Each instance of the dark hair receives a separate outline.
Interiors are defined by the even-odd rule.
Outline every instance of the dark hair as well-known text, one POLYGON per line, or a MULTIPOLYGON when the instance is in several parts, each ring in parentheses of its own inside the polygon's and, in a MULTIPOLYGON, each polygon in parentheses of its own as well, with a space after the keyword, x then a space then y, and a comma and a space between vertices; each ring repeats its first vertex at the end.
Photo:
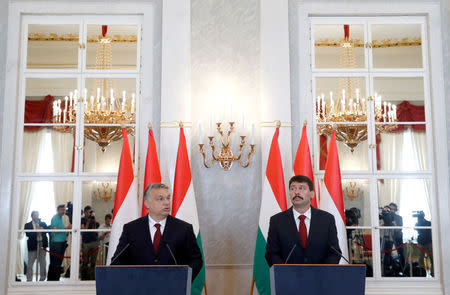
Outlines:
POLYGON ((389 205, 390 206, 394 206, 396 211, 397 209, 398 211, 398 207, 396 203, 391 202, 389 205))
POLYGON ((88 205, 84 207, 84 212, 88 211, 86 210, 91 210, 92 208, 92 207, 88 205))
POLYGON ((37 213, 38 214, 40 213, 37 211, 32 211, 31 213, 31 217, 32 219, 33 215, 37 213))
POLYGON ((314 185, 312 181, 309 177, 302 175, 296 175, 292 177, 291 178, 289 181, 289 188, 293 182, 302 183, 307 183, 310 191, 314 191, 314 185))
POLYGON ((110 214, 106 214, 105 217, 105 219, 110 218, 108 219, 112 219, 112 215, 110 214))
POLYGON ((62 208, 66 209, 65 208, 65 206, 63 203, 62 205, 58 205, 57 207, 57 211, 58 210, 62 208))

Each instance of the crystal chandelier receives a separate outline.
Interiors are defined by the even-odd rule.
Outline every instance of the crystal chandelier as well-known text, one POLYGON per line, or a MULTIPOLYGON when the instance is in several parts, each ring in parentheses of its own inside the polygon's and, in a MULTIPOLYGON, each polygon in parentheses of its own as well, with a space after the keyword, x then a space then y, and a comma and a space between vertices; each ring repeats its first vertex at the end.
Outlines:
MULTIPOLYGON (((367 108, 366 99, 361 97, 359 82, 358 77, 344 77, 339 79, 339 88, 338 97, 334 100, 332 91, 329 92, 329 96, 327 99, 323 93, 317 97, 316 106, 316 115, 319 123, 326 122, 331 124, 317 124, 317 130, 320 135, 324 135, 331 136, 333 130, 336 130, 336 138, 350 148, 351 152, 362 142, 367 140, 367 125, 363 124, 367 121, 367 108), (354 124, 360 122, 362 124, 354 124), (332 124, 334 122, 338 124, 332 124)), ((368 100, 374 100, 375 104, 375 122, 380 123, 388 123, 397 122, 397 118, 396 105, 382 101, 381 95, 375 93, 375 97, 369 97, 368 100)), ((354 50, 355 46, 354 42, 349 37, 349 25, 344 25, 345 38, 340 41, 340 68, 356 68, 355 54, 354 50)), ((398 127, 394 124, 376 125, 376 133, 385 132, 390 132, 398 127)))
MULTIPOLYGON (((96 124, 96 126, 86 126, 84 129, 84 137, 97 143, 101 148, 103 152, 109 144, 122 138, 121 126, 98 126, 102 124, 134 124, 136 111, 135 102, 135 94, 127 95, 126 91, 122 91, 122 98, 116 97, 117 89, 116 84, 114 79, 105 78, 95 79, 94 87, 91 91, 89 98, 86 87, 81 97, 76 89, 67 96, 63 100, 59 99, 53 102, 53 123, 66 124, 75 124, 79 102, 84 105, 84 124, 96 124)), ((102 34, 97 38, 96 61, 95 69, 100 70, 108 70, 112 69, 112 57, 111 38, 107 34, 107 26, 102 26, 102 34)), ((65 132, 72 133, 73 126, 54 126, 53 128, 61 132, 65 132)), ((126 126, 127 133, 134 136, 134 129, 126 126)))

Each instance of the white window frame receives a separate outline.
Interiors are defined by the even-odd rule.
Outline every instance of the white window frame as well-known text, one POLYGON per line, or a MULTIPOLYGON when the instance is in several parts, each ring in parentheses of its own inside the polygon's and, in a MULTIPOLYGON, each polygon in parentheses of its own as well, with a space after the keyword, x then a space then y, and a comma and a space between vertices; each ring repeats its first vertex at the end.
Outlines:
MULTIPOLYGON (((308 110, 314 110, 312 80, 313 76, 311 42, 309 34, 311 17, 338 17, 342 16, 357 17, 395 15, 393 16, 416 15, 425 17, 428 27, 428 37, 429 43, 423 52, 423 59, 430 63, 432 81, 425 81, 424 90, 426 95, 433 89, 433 103, 431 107, 426 98, 427 133, 431 133, 431 138, 433 143, 432 150, 427 153, 436 156, 429 158, 429 169, 434 183, 431 187, 433 224, 433 250, 437 257, 435 267, 435 279, 405 278, 401 280, 389 278, 367 278, 366 294, 379 294, 385 290, 389 290, 391 294, 415 293, 418 289, 422 295, 425 289, 427 294, 442 294, 442 288, 444 277, 439 271, 444 270, 444 275, 450 272, 448 260, 442 252, 442 246, 449 242, 448 235, 443 234, 442 224, 449 224, 448 214, 442 215, 449 206, 442 208, 442 203, 447 204, 448 189, 446 175, 448 175, 446 164, 436 159, 447 159, 445 147, 446 143, 445 126, 443 129, 439 124, 445 125, 444 97, 442 58, 440 36, 440 19, 439 4, 395 3, 386 1, 382 3, 353 3, 349 5, 342 3, 304 3, 296 5, 296 12, 298 19, 296 31, 298 32, 297 43, 298 53, 298 66, 300 86, 299 90, 300 104, 300 122, 305 119, 314 123, 314 113, 308 110), (428 82, 432 83, 430 87, 426 87, 428 82)), ((366 178, 363 173, 346 172, 342 178, 366 178)), ((398 174, 387 172, 377 171, 377 174, 383 173, 383 178, 398 178, 398 174)), ((376 241, 377 236, 373 236, 373 252, 378 251, 380 246, 376 241), (378 249, 374 246, 378 245, 378 249)), ((372 206, 372 223, 374 218, 373 213, 378 210, 372 206)), ((318 176, 323 178, 323 172, 318 172, 318 176)), ((373 181, 371 190, 376 191, 373 181)), ((311 141, 312 145, 317 145, 315 141, 311 141)), ((373 265, 380 263, 374 260, 373 265)), ((427 177, 430 177, 429 173, 424 173, 427 177)), ((310 126, 309 132, 313 132, 310 126)), ((359 68, 356 72, 361 72, 359 68)))

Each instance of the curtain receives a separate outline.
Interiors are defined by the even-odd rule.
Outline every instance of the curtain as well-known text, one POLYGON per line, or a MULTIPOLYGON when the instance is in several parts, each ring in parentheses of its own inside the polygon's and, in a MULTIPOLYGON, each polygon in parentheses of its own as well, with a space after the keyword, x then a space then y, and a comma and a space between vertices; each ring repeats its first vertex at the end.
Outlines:
MULTIPOLYGON (((48 95, 42 100, 25 100, 25 104, 24 123, 52 123, 52 110, 53 112, 52 105, 54 100, 54 96, 48 95)), ((43 127, 37 126, 25 126, 25 130, 30 131, 36 131, 41 129, 43 127)), ((62 106, 62 108, 64 104, 64 100, 62 106)))
MULTIPOLYGON (((74 137, 72 133, 64 133, 52 130, 51 133, 51 138, 53 154, 54 171, 58 173, 66 173, 72 171, 72 161, 74 153, 74 137)), ((55 202, 56 205, 65 204, 69 201, 73 201, 73 184, 69 182, 54 182, 54 186, 55 202)))

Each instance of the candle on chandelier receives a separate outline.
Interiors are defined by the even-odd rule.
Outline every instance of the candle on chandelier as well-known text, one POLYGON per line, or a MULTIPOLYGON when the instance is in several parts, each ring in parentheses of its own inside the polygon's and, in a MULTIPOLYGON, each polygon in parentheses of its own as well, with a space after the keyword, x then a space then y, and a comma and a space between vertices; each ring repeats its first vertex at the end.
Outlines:
POLYGON ((69 94, 70 98, 69 96, 70 100, 70 108, 72 108, 73 100, 73 94, 71 91, 69 94))
POLYGON ((63 113, 63 124, 67 123, 66 122, 66 118, 67 110, 64 110, 63 113))
POLYGON ((353 99, 351 98, 349 99, 350 113, 353 113, 353 99))
POLYGON ((131 104, 131 108, 130 112, 134 112, 135 110, 135 93, 133 93, 132 96, 131 104))
POLYGON ((253 121, 251 124, 251 133, 250 144, 253 145, 254 145, 254 136, 255 128, 255 124, 253 121))
POLYGON ((199 144, 203 144, 202 123, 202 121, 200 121, 198 122, 199 134, 199 144))
POLYGON ((331 90, 329 94, 330 94, 330 102, 331 110, 334 111, 334 106, 333 93, 331 90))
POLYGON ((388 106, 388 121, 391 122, 392 116, 392 105, 389 101, 388 106))
POLYGON ((94 97, 92 94, 90 98, 91 111, 93 111, 94 105, 94 97))
POLYGON ((396 121, 397 119, 397 108, 395 104, 392 106, 392 113, 393 121, 396 121))
POLYGON ((101 100, 101 110, 103 113, 105 106, 105 99, 102 95, 101 100))
POLYGON ((316 109, 317 118, 318 117, 320 117, 320 112, 321 100, 320 102, 321 98, 320 96, 317 96, 316 109))
POLYGON ((245 133, 245 114, 242 114, 242 118, 241 129, 241 134, 244 135, 245 133))
POLYGON ((385 100, 383 103, 384 114, 383 112, 383 121, 386 122, 387 107, 387 103, 385 100))
POLYGON ((212 113, 210 113, 209 116, 209 129, 208 136, 212 136, 212 130, 213 120, 212 116, 213 117, 212 113))
POLYGON ((116 110, 115 109, 114 104, 114 100, 115 100, 113 96, 111 96, 110 103, 111 112, 112 111, 116 110))
POLYGON ((97 102, 100 98, 100 88, 97 88, 97 97, 96 95, 97 98, 97 102))
POLYGON ((360 96, 359 89, 358 87, 355 91, 356 93, 356 103, 359 104, 360 100, 360 96))
POLYGON ((325 119, 325 103, 324 96, 322 96, 322 115, 324 121, 325 119))
POLYGON ((65 99, 65 103, 64 110, 67 111, 68 105, 68 96, 65 96, 64 101, 65 99))

